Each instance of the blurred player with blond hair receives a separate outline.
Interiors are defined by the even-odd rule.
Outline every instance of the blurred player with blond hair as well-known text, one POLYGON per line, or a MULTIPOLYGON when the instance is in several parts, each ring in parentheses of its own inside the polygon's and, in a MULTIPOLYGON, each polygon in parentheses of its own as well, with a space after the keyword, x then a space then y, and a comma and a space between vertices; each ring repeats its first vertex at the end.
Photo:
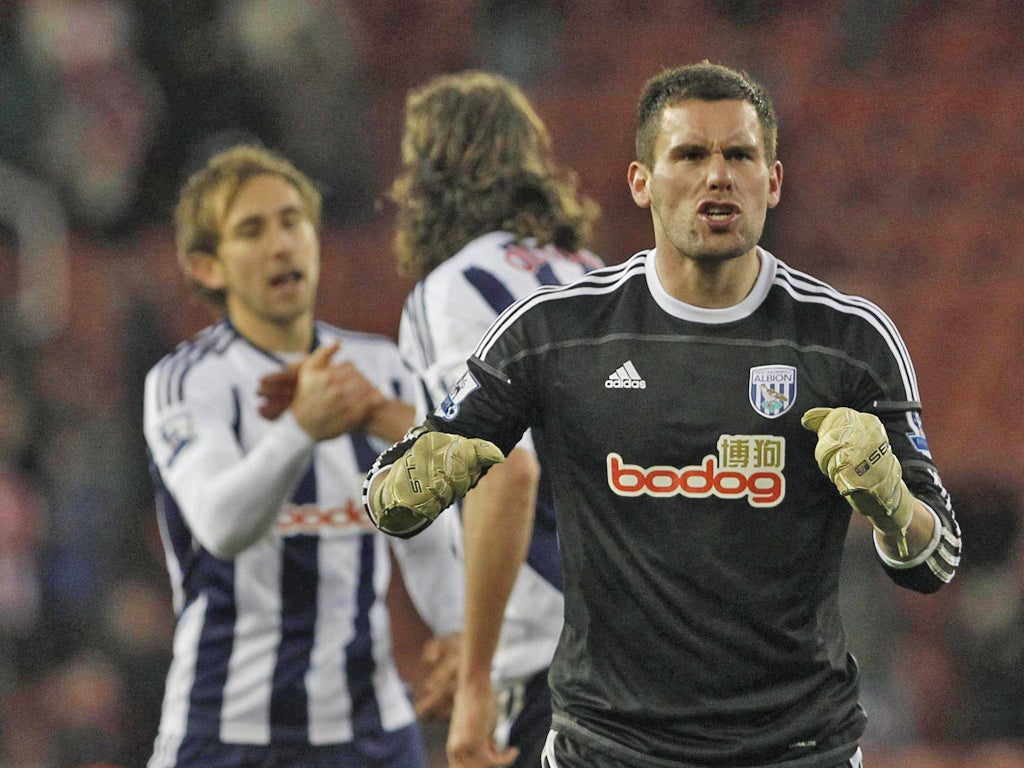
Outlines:
MULTIPOLYGON (((389 540, 369 526, 361 508, 361 479, 380 449, 403 434, 413 421, 414 384, 391 340, 342 330, 313 319, 319 272, 320 195, 309 180, 286 159, 259 146, 237 146, 215 155, 185 184, 176 209, 178 259, 191 286, 222 317, 153 367, 146 380, 144 422, 177 621, 160 727, 149 768, 272 766, 368 768, 403 768, 425 765, 425 749, 412 704, 392 658, 389 619, 384 600, 391 574, 389 540), (261 377, 291 365, 298 373, 289 408, 271 418, 259 395, 261 377)), ((454 657, 462 603, 461 564, 441 531, 417 545, 393 547, 415 604, 437 635, 439 648, 454 657)))

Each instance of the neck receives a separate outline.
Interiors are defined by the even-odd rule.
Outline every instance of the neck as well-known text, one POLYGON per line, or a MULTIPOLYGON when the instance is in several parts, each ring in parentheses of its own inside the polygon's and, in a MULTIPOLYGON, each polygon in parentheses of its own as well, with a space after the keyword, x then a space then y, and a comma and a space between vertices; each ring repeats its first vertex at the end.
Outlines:
POLYGON ((760 270, 760 258, 754 248, 740 256, 723 260, 709 259, 694 259, 663 251, 659 247, 656 251, 656 266, 658 277, 666 292, 674 298, 689 305, 709 309, 720 309, 734 306, 739 303, 749 294, 757 280, 760 270))
POLYGON ((267 322, 246 322, 245 318, 231 315, 230 319, 235 328, 248 340, 259 348, 272 352, 287 353, 308 353, 312 345, 314 332, 312 318, 305 315, 290 322, 278 324, 267 322))

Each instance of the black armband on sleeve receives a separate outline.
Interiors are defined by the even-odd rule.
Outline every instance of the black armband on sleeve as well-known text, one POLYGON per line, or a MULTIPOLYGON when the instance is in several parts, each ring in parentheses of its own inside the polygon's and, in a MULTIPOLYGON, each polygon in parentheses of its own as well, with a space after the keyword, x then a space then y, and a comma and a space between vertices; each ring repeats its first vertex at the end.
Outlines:
POLYGON ((901 414, 907 412, 919 412, 923 409, 920 401, 892 401, 874 400, 864 411, 880 417, 893 414, 901 414))

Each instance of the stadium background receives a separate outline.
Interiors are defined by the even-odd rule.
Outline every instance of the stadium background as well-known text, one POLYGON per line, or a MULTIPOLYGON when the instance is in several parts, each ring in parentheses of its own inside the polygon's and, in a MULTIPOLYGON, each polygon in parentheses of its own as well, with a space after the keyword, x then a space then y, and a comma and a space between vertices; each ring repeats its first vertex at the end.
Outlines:
MULTIPOLYGON (((966 543, 958 580, 935 597, 895 591, 872 561, 866 526, 854 521, 842 594, 848 629, 864 674, 864 700, 871 719, 864 745, 869 768, 1024 767, 1024 561, 1020 536, 1024 366, 1019 349, 1024 323, 1024 159, 1019 128, 1024 121, 1024 6, 1016 0, 589 0, 232 0, 0 0, 0 767, 67 768, 101 762, 133 768, 148 758, 169 654, 172 621, 140 429, 142 379, 147 366, 210 318, 185 292, 173 256, 169 211, 184 176, 211 150, 250 137, 282 150, 322 184, 327 195, 321 316, 342 326, 394 336, 406 284, 394 271, 386 190, 395 171, 404 91, 433 73, 475 67, 504 73, 522 83, 550 127, 560 160, 577 169, 583 190, 603 207, 593 247, 612 264, 651 244, 648 214, 634 207, 625 186, 635 99, 644 80, 662 67, 706 58, 746 69, 766 83, 781 116, 780 155, 786 171, 782 205, 770 214, 765 244, 787 262, 875 300, 896 320, 915 359, 932 450, 957 503, 966 543)), ((418 627, 401 620, 398 646, 414 683, 418 627)), ((443 726, 431 725, 435 747, 443 742, 443 726)))

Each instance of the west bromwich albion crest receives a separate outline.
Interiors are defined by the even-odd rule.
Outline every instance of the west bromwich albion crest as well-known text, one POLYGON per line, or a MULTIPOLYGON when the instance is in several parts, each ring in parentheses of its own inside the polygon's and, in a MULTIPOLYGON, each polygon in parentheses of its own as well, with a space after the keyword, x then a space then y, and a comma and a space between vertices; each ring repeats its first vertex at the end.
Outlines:
POLYGON ((797 372, 795 367, 784 365, 764 365, 750 368, 749 391, 749 400, 755 411, 768 418, 776 418, 787 412, 795 402, 797 394, 797 372))

